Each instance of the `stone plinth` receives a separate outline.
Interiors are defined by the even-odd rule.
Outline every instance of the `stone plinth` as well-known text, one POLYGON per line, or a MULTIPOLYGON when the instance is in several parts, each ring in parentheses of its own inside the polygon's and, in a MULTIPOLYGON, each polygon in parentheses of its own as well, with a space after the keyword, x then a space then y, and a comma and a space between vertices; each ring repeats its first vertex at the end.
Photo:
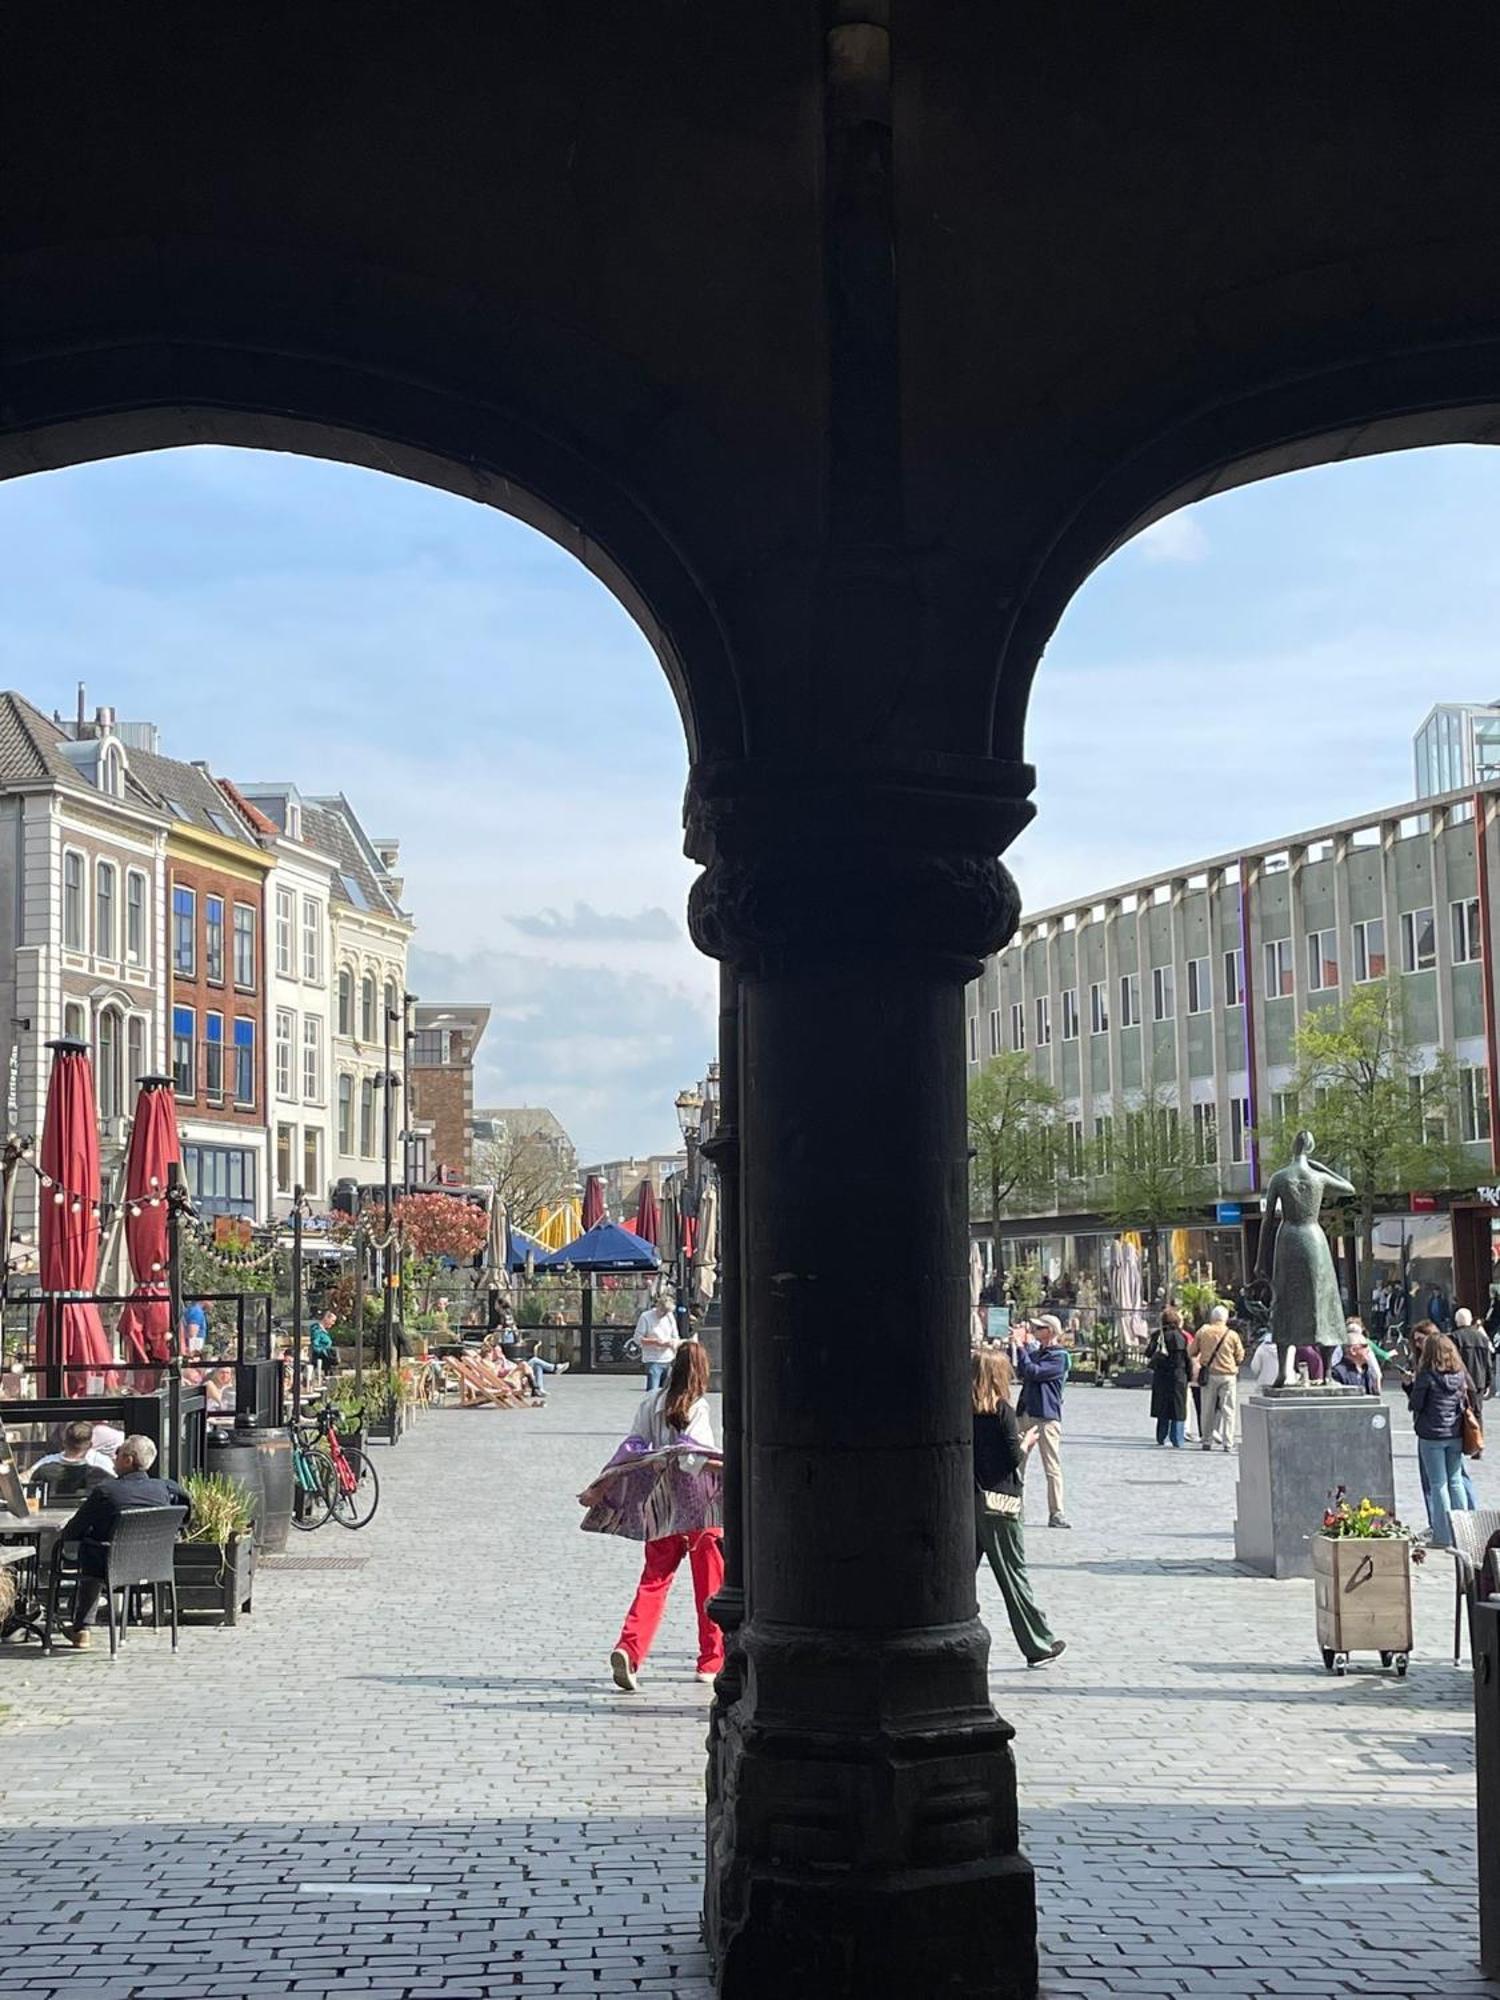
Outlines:
POLYGON ((1250 1397, 1242 1406, 1243 1429, 1236 1500, 1235 1553, 1240 1562, 1274 1577, 1301 1577, 1313 1574, 1311 1543, 1331 1493, 1342 1484, 1354 1502, 1367 1496, 1391 1510, 1394 1506, 1390 1413, 1383 1399, 1350 1389, 1273 1390, 1250 1397))

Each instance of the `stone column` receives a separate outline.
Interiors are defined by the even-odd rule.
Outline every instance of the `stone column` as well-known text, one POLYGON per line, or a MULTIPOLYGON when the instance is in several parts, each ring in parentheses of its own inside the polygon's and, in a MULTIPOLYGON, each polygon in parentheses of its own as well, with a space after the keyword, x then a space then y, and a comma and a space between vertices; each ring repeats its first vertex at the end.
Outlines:
POLYGON ((988 1639, 976 1611, 967 1321, 967 1148, 964 1108, 963 985, 1015 927, 1016 891, 994 855, 1027 814, 1014 799, 789 766, 694 773, 688 850, 708 864, 691 901, 694 938, 739 974, 742 1375, 743 1470, 747 1521, 740 1659, 714 1715, 707 1928, 724 1999, 952 1992, 977 2000, 1022 2000, 1036 1991, 1033 1881, 1019 1845, 1010 1731, 988 1700, 988 1639))

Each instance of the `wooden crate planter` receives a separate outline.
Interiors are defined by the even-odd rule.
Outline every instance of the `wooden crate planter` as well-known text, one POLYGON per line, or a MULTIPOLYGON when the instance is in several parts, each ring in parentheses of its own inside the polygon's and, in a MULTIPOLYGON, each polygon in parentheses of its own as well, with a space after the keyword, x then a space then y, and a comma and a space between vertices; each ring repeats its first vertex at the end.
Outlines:
POLYGON ((174 1576, 180 1618, 237 1625, 241 1612, 251 1609, 254 1568, 254 1536, 234 1536, 223 1549, 213 1542, 178 1542, 174 1552, 174 1576))
POLYGON ((1404 1676, 1413 1643, 1411 1576, 1412 1543, 1404 1538, 1332 1537, 1319 1533, 1312 1537, 1317 1633, 1325 1667, 1341 1676, 1346 1670, 1350 1653, 1358 1651, 1379 1652, 1384 1666, 1393 1666, 1404 1676))

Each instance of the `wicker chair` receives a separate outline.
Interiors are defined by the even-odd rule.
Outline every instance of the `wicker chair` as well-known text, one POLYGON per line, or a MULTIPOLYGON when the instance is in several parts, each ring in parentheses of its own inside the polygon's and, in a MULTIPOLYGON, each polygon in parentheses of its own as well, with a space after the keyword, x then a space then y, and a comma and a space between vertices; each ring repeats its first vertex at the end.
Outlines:
MULTIPOLYGON (((178 1646, 178 1624, 173 1551, 188 1512, 183 1506, 126 1509, 119 1514, 107 1551, 105 1587, 111 1657, 115 1656, 129 1623, 139 1590, 148 1587, 152 1590, 152 1627, 159 1627, 162 1590, 170 1592, 167 1602, 173 1651, 178 1646), (117 1592, 122 1600, 117 1614, 117 1592)), ((57 1618, 61 1584, 77 1577, 77 1569, 56 1565, 47 1610, 47 1643, 50 1647, 51 1629, 57 1618)))
POLYGON ((1454 1541, 1446 1552, 1454 1558, 1455 1566, 1454 1663, 1458 1663, 1461 1657, 1465 1605, 1472 1603, 1480 1593, 1484 1553, 1491 1536, 1500 1533, 1500 1508, 1453 1512, 1450 1517, 1454 1541))

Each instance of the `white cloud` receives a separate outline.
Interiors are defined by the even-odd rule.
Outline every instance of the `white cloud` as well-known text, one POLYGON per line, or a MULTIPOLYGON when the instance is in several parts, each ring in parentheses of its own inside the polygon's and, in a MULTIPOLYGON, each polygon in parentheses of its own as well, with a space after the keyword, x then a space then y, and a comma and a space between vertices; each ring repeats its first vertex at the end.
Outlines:
POLYGON ((1210 550, 1208 538, 1194 511, 1184 509, 1163 517, 1141 532, 1129 545, 1150 563, 1195 563, 1204 559, 1210 550))

